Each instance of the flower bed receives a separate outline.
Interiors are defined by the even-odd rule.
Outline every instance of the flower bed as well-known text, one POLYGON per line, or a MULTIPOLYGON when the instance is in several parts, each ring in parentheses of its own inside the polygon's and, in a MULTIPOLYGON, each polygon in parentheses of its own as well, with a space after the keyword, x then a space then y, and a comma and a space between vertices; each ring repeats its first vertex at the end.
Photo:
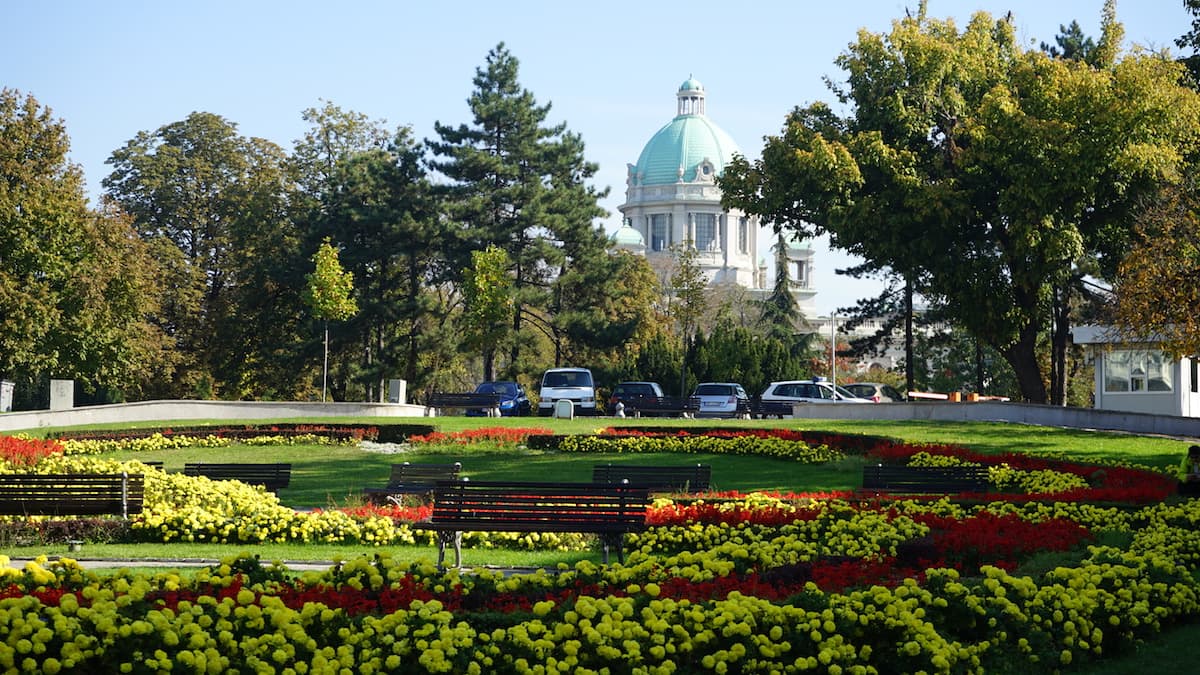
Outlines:
MULTIPOLYGON (((19 570, 0 565, 0 669, 31 672, 338 672, 595 672, 1054 672, 1125 651, 1170 624, 1200 616, 1200 588, 1193 575, 1200 561, 1200 501, 1149 502, 1161 474, 1132 467, 1097 467, 1041 458, 978 456, 946 446, 910 446, 872 441, 855 450, 894 461, 972 461, 996 466, 1001 473, 1028 472, 1035 488, 1060 492, 1008 493, 989 503, 956 503, 950 499, 865 501, 845 495, 780 495, 719 493, 688 501, 656 500, 645 531, 629 537, 627 565, 601 567, 585 561, 555 574, 442 573, 427 561, 403 566, 384 554, 356 559, 322 573, 298 575, 242 557, 186 581, 173 574, 96 576, 68 561, 40 562, 19 570), (1111 504, 1119 490, 1130 490, 1131 502, 1111 504)), ((264 537, 278 533, 269 496, 253 491, 223 496, 229 503, 204 502, 205 513, 245 510, 249 517, 217 527, 196 515, 146 522, 145 533, 264 537)), ((423 514, 409 509, 366 509, 310 515, 321 526, 375 522, 396 528, 423 514)), ((200 496, 187 485, 164 482, 155 487, 184 512, 200 496)), ((51 457, 38 462, 38 469, 61 462, 108 462, 100 457, 51 457)), ((579 546, 581 541, 538 542, 539 546, 579 546)), ((839 448, 828 436, 817 445, 839 448)), ((286 521, 300 532, 311 525, 286 521)))
POLYGON ((158 435, 164 437, 184 436, 196 438, 216 437, 241 440, 266 436, 281 437, 303 436, 308 437, 324 437, 337 440, 369 440, 383 442, 394 442, 403 440, 411 436, 431 433, 435 430, 431 424, 385 424, 381 425, 273 423, 269 424, 249 424, 233 426, 178 426, 107 431, 63 431, 49 434, 50 438, 60 440, 88 440, 105 441, 144 438, 158 435))

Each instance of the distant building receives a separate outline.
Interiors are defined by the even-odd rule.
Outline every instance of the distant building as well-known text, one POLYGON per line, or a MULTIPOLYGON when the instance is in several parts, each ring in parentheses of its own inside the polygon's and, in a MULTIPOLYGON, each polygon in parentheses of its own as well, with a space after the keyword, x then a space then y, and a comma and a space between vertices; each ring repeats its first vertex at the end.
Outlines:
MULTIPOLYGON (((774 265, 774 240, 760 243, 759 220, 738 210, 721 208, 721 192, 714 181, 740 151, 732 138, 706 115, 706 93, 701 83, 691 77, 678 88, 676 116, 653 135, 645 145, 636 163, 628 165, 625 203, 618 207, 623 217, 622 227, 611 237, 614 247, 646 256, 652 267, 663 269, 673 267, 677 247, 691 244, 696 250, 699 267, 711 284, 733 283, 750 289, 756 298, 768 293, 767 270, 774 265)), ((812 247, 793 241, 787 250, 789 277, 801 310, 810 315, 816 290, 811 287, 812 247)))
MULTIPOLYGON (((610 237, 613 248, 644 256, 665 282, 676 261, 675 250, 690 241, 696 250, 699 267, 712 285, 734 283, 749 290, 749 297, 761 299, 772 291, 777 239, 773 236, 762 236, 759 219, 735 209, 722 209, 721 192, 714 181, 740 151, 735 141, 706 114, 706 91, 701 83, 690 77, 676 91, 676 116, 649 138, 635 164, 628 164, 625 202, 617 208, 623 216, 621 227, 610 237)), ((812 331, 829 344, 832 318, 816 316, 814 301, 817 291, 813 283, 814 250, 809 242, 791 238, 786 241, 787 272, 795 298, 812 331)), ((893 370, 902 359, 902 351, 894 346, 884 355, 858 361, 856 370, 865 370, 873 366, 893 370)), ((881 325, 878 320, 864 322, 850 337, 839 333, 839 341, 871 333, 881 325)))
POLYGON ((1094 407, 1098 409, 1191 417, 1200 417, 1200 365, 1195 358, 1175 359, 1161 350, 1157 343, 1127 343, 1115 328, 1102 326, 1082 326, 1071 329, 1074 343, 1088 347, 1095 366, 1094 407))

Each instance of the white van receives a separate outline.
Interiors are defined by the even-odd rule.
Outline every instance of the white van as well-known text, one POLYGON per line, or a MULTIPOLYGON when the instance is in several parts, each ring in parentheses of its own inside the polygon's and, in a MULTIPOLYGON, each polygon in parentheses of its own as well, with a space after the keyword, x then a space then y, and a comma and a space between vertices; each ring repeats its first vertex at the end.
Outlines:
POLYGON ((539 395, 538 414, 542 416, 553 416, 555 402, 565 399, 572 401, 575 415, 593 415, 597 414, 594 383, 591 371, 585 368, 576 368, 569 367, 548 369, 543 376, 539 395))

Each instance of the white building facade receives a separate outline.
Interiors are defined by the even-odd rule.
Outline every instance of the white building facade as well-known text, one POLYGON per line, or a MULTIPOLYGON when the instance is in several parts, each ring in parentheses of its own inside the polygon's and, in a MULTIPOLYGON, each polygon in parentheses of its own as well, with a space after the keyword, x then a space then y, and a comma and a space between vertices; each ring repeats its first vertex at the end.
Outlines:
MULTIPOLYGON (((735 209, 722 209, 721 192, 715 182, 739 150, 732 138, 706 115, 706 92, 698 80, 688 78, 676 92, 676 116, 653 135, 645 145, 636 164, 628 164, 625 202, 617 208, 623 216, 622 227, 612 236, 615 247, 647 256, 651 263, 672 263, 680 246, 692 246, 697 252, 697 264, 711 284, 735 283, 758 293, 767 292, 767 259, 774 260, 773 241, 760 242, 760 220, 735 209)), ((814 291, 810 285, 813 256, 812 247, 794 244, 788 247, 789 276, 801 310, 811 314, 814 291)))
POLYGON ((1095 368, 1094 407, 1098 409, 1200 418, 1200 363, 1194 358, 1173 359, 1153 343, 1128 343, 1114 328, 1103 326, 1081 326, 1072 329, 1073 342, 1090 349, 1095 368))

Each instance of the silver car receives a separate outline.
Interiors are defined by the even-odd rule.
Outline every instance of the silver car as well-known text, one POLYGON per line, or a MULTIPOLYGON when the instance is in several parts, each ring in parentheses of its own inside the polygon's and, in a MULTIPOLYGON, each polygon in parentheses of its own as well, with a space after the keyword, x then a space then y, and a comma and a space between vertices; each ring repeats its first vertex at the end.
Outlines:
POLYGON ((698 403, 697 417, 726 417, 735 418, 749 414, 749 398, 742 385, 735 383, 700 383, 694 391, 691 397, 698 403))
POLYGON ((877 403, 882 402, 898 402, 906 400, 905 396, 892 386, 881 383, 860 382, 847 384, 844 387, 858 397, 870 400, 877 403))

